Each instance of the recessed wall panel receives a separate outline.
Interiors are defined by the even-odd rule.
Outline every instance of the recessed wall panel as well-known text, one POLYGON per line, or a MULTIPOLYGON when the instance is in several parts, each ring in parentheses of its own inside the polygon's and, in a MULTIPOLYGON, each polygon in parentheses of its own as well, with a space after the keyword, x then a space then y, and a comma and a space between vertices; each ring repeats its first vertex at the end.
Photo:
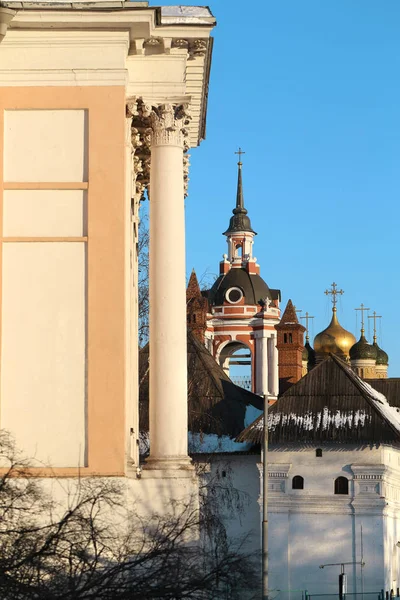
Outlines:
POLYGON ((87 181, 87 115, 85 110, 7 110, 4 114, 4 181, 9 182, 78 182, 87 181))
POLYGON ((3 197, 3 236, 50 237, 78 237, 87 235, 87 192, 80 190, 5 190, 3 197))
POLYGON ((86 446, 86 261, 85 243, 71 243, 48 242, 44 243, 7 243, 3 245, 2 352, 1 403, 0 426, 15 434, 17 444, 35 464, 57 467, 70 467, 85 466, 86 446))

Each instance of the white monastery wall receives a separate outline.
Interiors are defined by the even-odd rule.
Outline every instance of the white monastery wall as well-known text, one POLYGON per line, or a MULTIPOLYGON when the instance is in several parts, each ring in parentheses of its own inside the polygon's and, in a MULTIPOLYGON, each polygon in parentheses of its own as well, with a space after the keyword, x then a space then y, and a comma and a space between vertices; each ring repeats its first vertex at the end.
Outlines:
MULTIPOLYGON (((322 457, 316 457, 316 448, 287 447, 271 448, 269 455, 269 509, 270 589, 293 590, 307 590, 309 594, 337 593, 340 565, 319 569, 321 564, 365 561, 364 569, 359 565, 346 565, 349 593, 371 592, 396 589, 400 571, 399 555, 400 549, 395 543, 399 540, 400 526, 397 496, 400 490, 399 450, 390 447, 368 448, 322 446, 322 457), (339 475, 349 478, 349 495, 334 494, 334 481, 339 475), (304 489, 292 489, 292 478, 297 475, 304 477, 304 489)), ((287 592, 284 598, 298 597, 295 592, 287 592)))
POLYGON ((248 536, 248 550, 252 552, 260 549, 260 506, 258 502, 259 496, 259 473, 257 467, 259 456, 250 454, 239 454, 225 455, 221 454, 210 457, 210 469, 209 479, 212 485, 214 481, 227 490, 231 489, 226 502, 221 501, 221 509, 229 537, 236 538, 248 536))

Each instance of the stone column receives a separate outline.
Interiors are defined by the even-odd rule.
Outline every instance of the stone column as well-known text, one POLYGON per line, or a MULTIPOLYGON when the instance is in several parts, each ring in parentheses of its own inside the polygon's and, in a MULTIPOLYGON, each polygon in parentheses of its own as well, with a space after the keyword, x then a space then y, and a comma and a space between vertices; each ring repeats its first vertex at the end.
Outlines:
POLYGON ((277 397, 278 393, 279 385, 278 362, 278 358, 276 344, 277 343, 275 334, 268 339, 268 350, 269 372, 269 394, 272 396, 277 397))
POLYGON ((272 337, 272 342, 273 348, 272 346, 273 356, 273 364, 272 368, 274 373, 273 384, 272 392, 273 396, 278 397, 279 391, 279 370, 278 365, 279 359, 277 345, 277 337, 275 333, 272 337))
POLYGON ((150 245, 149 249, 150 269, 149 281, 150 307, 149 325, 150 333, 150 455, 147 461, 146 469, 173 470, 192 470, 187 445, 188 430, 187 387, 186 293, 185 268, 184 177, 183 169, 184 127, 188 122, 183 106, 164 104, 157 107, 150 107, 149 114, 151 125, 150 210, 150 245))
POLYGON ((269 395, 269 370, 268 347, 268 339, 265 332, 263 332, 262 343, 262 395, 269 395))

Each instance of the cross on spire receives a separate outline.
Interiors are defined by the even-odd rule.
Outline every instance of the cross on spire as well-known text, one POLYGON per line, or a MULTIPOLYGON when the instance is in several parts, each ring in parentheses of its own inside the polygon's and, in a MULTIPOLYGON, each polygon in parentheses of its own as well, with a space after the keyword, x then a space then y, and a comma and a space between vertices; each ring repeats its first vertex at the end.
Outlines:
POLYGON ((373 319, 373 324, 374 322, 373 329, 373 342, 375 343, 377 342, 376 329, 376 320, 382 318, 382 316, 377 315, 375 310, 373 313, 374 314, 370 316, 368 315, 369 320, 370 319, 373 319))
POLYGON ((370 309, 365 307, 363 303, 362 302, 359 308, 355 308, 356 311, 361 311, 361 330, 362 336, 364 333, 364 313, 365 311, 369 311, 370 309))
POLYGON ((315 316, 310 316, 308 312, 307 312, 304 314, 306 315, 299 318, 306 321, 306 339, 308 342, 309 336, 309 320, 313 319, 314 317, 315 316))
POLYGON ((337 296, 338 295, 343 295, 344 291, 342 290, 337 290, 337 285, 334 281, 331 285, 331 289, 324 292, 327 295, 332 295, 332 300, 333 308, 336 312, 337 296))
POLYGON ((242 165, 241 158, 242 155, 246 153, 243 151, 242 150, 240 146, 237 152, 234 153, 238 155, 239 155, 239 160, 238 165, 240 166, 242 165))

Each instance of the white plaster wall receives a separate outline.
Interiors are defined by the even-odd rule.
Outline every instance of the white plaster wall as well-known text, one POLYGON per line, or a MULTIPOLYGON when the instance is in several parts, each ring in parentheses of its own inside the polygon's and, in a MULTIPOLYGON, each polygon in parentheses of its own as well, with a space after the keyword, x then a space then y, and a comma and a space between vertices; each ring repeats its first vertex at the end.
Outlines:
MULTIPOLYGON (((270 554, 270 586, 272 590, 279 589, 283 591, 280 597, 289 598, 297 598, 299 594, 293 590, 306 590, 311 594, 338 594, 338 576, 340 572, 340 565, 319 569, 321 564, 360 561, 360 532, 356 530, 354 517, 349 514, 332 514, 327 507, 325 511, 314 513, 305 509, 289 510, 282 513, 276 513, 272 510, 269 514, 270 522, 269 542, 270 554)), ((377 517, 363 516, 363 526, 365 533, 365 542, 372 542, 380 548, 380 553, 365 552, 364 585, 365 591, 379 591, 382 586, 381 574, 383 569, 382 550, 382 524, 377 517)), ((361 591, 361 567, 349 565, 346 569, 349 593, 357 593, 361 591)))
POLYGON ((3 196, 3 236, 11 236, 46 237, 50 236, 71 237, 87 236, 87 192, 82 190, 5 190, 3 196))
POLYGON ((248 536, 248 547, 249 552, 260 550, 260 507, 258 503, 260 482, 257 464, 259 460, 259 455, 232 454, 230 455, 219 455, 210 457, 211 465, 210 481, 216 481, 218 477, 221 485, 227 489, 231 486, 235 491, 239 493, 240 505, 238 509, 234 510, 227 504, 221 504, 221 510, 224 517, 228 535, 232 538, 237 538, 243 536, 248 536), (225 470, 227 477, 221 476, 225 470))
POLYGON ((85 466, 86 442, 85 411, 86 407, 86 252, 84 243, 50 243, 8 243, 3 245, 2 350, 1 405, 0 421, 1 427, 10 430, 15 435, 17 446, 25 451, 27 456, 45 465, 69 467, 85 466))
MULTIPOLYGON (((393 529, 398 526, 392 522, 389 526, 391 533, 387 533, 386 503, 377 492, 362 494, 353 480, 352 465, 367 465, 371 472, 385 461, 384 448, 355 448, 340 446, 322 447, 324 453, 320 459, 315 456, 315 448, 293 447, 270 448, 269 457, 269 472, 288 471, 288 478, 270 478, 270 486, 275 488, 269 495, 269 520, 270 588, 277 590, 307 590, 309 594, 337 593, 340 566, 320 569, 319 565, 329 563, 360 562, 362 555, 366 567, 349 565, 346 569, 349 594, 387 589, 386 546, 390 547, 390 555, 393 548, 393 529), (334 495, 334 479, 341 475, 350 478, 349 496, 334 495), (296 475, 304 476, 304 490, 292 490, 292 478, 296 475), (361 547, 361 525, 363 532, 363 551, 361 547)), ((301 598, 300 592, 280 592, 279 598, 301 598)))
POLYGON ((88 116, 86 110, 13 110, 4 112, 4 180, 8 182, 80 182, 87 181, 87 155, 88 116))

